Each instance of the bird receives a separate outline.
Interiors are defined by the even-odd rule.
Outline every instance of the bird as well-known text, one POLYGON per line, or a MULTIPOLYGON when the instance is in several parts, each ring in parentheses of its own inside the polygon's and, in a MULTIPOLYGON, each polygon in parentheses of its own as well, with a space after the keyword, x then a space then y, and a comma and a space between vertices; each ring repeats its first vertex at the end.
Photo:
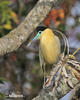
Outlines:
POLYGON ((45 26, 39 26, 36 28, 37 34, 33 39, 34 40, 39 40, 40 41, 39 46, 39 52, 40 66, 42 67, 44 63, 47 64, 45 63, 52 64, 53 64, 57 62, 58 57, 60 53, 60 41, 58 37, 59 36, 57 36, 53 33, 52 29, 49 28, 45 26))
MULTIPOLYGON (((49 65, 57 63, 61 50, 60 49, 60 40, 58 36, 54 34, 54 33, 51 28, 50 28, 46 26, 38 26, 36 29, 37 34, 32 40, 29 44, 29 45, 34 41, 39 40, 39 55, 40 65, 43 70, 44 73, 45 67, 48 63, 49 65)), ((45 77, 44 79, 44 84, 45 82, 45 77)))
MULTIPOLYGON (((66 53, 69 60, 69 57, 72 58, 73 59, 75 54, 80 50, 80 48, 76 50, 73 54, 74 55, 70 55, 72 56, 70 57, 69 52, 69 45, 66 37, 63 33, 62 35, 62 32, 55 30, 56 31, 53 30, 50 28, 46 26, 39 26, 36 28, 37 34, 32 40, 29 44, 29 45, 34 41, 39 40, 39 53, 40 65, 43 70, 44 76, 44 81, 43 88, 47 89, 46 88, 45 86, 46 86, 45 82, 46 84, 45 77, 45 69, 47 64, 52 65, 56 64, 57 65, 56 63, 58 62, 58 57, 59 59, 61 52, 62 54, 61 49, 61 44, 60 39, 55 33, 55 31, 57 32, 60 33, 60 34, 62 37, 64 41, 64 48, 63 53, 64 55, 65 53, 66 53), (67 52, 65 52, 66 50, 67 52)), ((77 76, 80 80, 80 76, 77 70, 73 69, 72 71, 76 77, 77 76)), ((64 61, 62 58, 62 62, 64 62, 63 64, 67 63, 66 60, 65 56, 66 57, 65 55, 64 56, 64 61)), ((58 75, 58 73, 55 74, 57 75, 55 78, 59 76, 58 75)), ((55 67, 57 66, 52 66, 55 67)), ((59 66, 62 67, 64 66, 59 66)), ((69 67, 68 68, 69 70, 69 67)))

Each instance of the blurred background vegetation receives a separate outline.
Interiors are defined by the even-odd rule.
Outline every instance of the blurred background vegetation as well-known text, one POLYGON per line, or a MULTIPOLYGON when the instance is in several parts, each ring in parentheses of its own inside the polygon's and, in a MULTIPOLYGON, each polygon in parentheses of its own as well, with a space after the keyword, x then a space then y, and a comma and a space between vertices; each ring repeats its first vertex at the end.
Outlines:
MULTIPOLYGON (((25 42, 17 51, 7 54, 2 57, 0 57, 0 93, 1 97, 3 94, 6 95, 11 94, 9 93, 23 94, 26 96, 26 100, 30 100, 35 96, 38 94, 42 87, 43 81, 43 73, 40 67, 39 63, 38 52, 38 48, 37 44, 32 44, 32 46, 31 48, 27 48, 27 43, 25 42)), ((64 0, 59 6, 52 9, 46 18, 43 23, 45 25, 53 28, 54 27, 60 30, 65 33, 69 41, 70 49, 70 53, 71 53, 80 46, 80 1, 78 0, 64 0)), ((7 34, 10 31, 16 27, 22 22, 25 17, 33 7, 34 7, 38 0, 0 0, 0 37, 2 37, 7 34)), ((80 61, 80 57, 78 57, 79 62, 80 61)), ((11 100, 13 99, 8 99, 11 100)), ((15 99, 18 100, 20 99, 15 99)), ((2 100, 1 98, 0 100, 2 100)), ((6 98, 5 100, 7 100, 6 98)), ((20 100, 22 100, 21 98, 20 100)))

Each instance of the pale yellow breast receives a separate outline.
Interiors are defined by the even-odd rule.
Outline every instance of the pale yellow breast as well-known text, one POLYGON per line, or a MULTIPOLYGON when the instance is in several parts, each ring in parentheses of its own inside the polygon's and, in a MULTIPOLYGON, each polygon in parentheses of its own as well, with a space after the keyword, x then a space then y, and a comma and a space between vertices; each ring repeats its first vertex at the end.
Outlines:
POLYGON ((45 30, 43 34, 42 32, 42 35, 40 39, 40 46, 41 52, 44 58, 47 63, 52 64, 56 63, 59 55, 60 53, 60 42, 57 36, 56 37, 50 29, 46 29, 46 32, 45 30))

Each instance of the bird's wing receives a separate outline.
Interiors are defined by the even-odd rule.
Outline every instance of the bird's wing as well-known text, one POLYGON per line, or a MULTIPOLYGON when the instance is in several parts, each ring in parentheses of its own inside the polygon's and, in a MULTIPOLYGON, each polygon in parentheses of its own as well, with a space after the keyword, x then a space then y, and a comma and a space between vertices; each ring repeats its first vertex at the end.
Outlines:
POLYGON ((44 58, 41 52, 40 46, 39 49, 39 57, 41 69, 44 64, 44 58))

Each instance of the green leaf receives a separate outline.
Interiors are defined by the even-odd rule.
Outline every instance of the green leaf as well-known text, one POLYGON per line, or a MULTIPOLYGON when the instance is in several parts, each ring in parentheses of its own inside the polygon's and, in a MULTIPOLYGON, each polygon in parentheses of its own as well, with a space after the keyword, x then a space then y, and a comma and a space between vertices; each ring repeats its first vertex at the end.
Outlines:
POLYGON ((6 98, 4 94, 2 93, 0 93, 0 100, 2 98, 6 98))
POLYGON ((0 77, 0 84, 4 84, 4 81, 8 81, 4 78, 0 77))
POLYGON ((62 24, 58 26, 58 30, 63 31, 65 31, 65 26, 66 25, 62 24))

